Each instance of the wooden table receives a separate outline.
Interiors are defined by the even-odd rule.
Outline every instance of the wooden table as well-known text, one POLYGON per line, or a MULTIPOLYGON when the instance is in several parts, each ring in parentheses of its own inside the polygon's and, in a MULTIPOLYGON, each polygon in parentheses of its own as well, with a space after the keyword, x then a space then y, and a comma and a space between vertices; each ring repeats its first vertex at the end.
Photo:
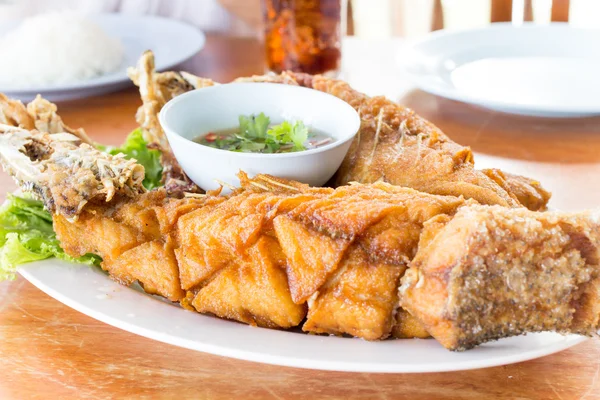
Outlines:
MULTIPOLYGON (((186 350, 140 337, 109 326, 77 312, 48 297, 21 278, 0 284, 0 399, 118 398, 273 399, 388 399, 397 398, 430 399, 470 398, 525 399, 600 399, 600 340, 591 340, 566 351, 536 360, 508 366, 463 372, 412 375, 323 372, 273 366, 235 360, 186 350)), ((400 99, 442 128, 459 142, 469 144, 479 153, 545 163, 526 164, 565 167, 560 180, 590 186, 585 199, 592 204, 600 204, 600 195, 596 197, 597 169, 600 165, 600 119, 564 120, 556 121, 504 115, 440 99, 418 91, 410 91, 400 99)), ((104 143, 117 144, 135 127, 134 114, 140 102, 135 89, 85 100, 59 104, 60 112, 69 125, 85 127, 94 139, 104 143)), ((254 40, 211 37, 205 50, 184 67, 189 70, 220 81, 227 81, 237 76, 262 73, 261 46, 254 40)), ((6 174, 0 174, 0 197, 15 188, 6 174)), ((559 198, 568 198, 570 191, 554 194, 559 198)))

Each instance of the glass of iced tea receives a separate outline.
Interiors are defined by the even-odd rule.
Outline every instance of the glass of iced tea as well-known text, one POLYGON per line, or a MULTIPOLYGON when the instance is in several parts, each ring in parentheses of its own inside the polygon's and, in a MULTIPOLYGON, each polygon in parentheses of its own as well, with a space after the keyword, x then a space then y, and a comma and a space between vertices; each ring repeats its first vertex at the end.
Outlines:
POLYGON ((347 0, 263 0, 263 9, 265 24, 265 39, 267 70, 278 73, 288 70, 313 74, 323 74, 334 76, 339 72, 341 64, 341 37, 345 27, 346 8, 347 0))

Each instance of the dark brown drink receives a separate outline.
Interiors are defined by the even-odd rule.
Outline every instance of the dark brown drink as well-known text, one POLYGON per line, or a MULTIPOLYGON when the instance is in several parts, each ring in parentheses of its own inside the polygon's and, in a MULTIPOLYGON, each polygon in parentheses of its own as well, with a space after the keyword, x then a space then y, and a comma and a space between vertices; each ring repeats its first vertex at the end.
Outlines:
POLYGON ((339 71, 341 58, 340 44, 342 25, 342 0, 263 0, 263 8, 265 19, 265 39, 267 66, 269 70, 278 73, 287 70, 317 74, 327 73, 335 74, 339 71))

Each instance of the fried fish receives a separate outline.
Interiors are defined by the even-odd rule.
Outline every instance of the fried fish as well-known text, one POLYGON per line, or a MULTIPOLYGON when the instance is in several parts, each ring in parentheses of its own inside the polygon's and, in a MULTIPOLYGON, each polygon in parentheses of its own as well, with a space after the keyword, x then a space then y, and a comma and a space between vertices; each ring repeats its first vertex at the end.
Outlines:
POLYGON ((142 185, 143 167, 130 160, 96 151, 83 130, 70 129, 57 114, 55 106, 40 98, 27 106, 0 96, 0 162, 24 189, 38 195, 53 214, 54 228, 65 251, 75 257, 90 253, 103 257, 102 267, 112 278, 125 285, 137 282, 148 292, 179 303, 187 309, 262 327, 284 329, 300 326, 308 333, 358 336, 367 340, 433 336, 450 350, 464 350, 487 341, 528 332, 549 331, 594 335, 600 322, 599 296, 600 222, 598 211, 573 214, 527 211, 545 209, 550 196, 537 181, 496 170, 475 170, 471 150, 455 143, 434 126, 407 109, 381 97, 370 98, 351 89, 346 83, 324 77, 289 73, 241 79, 307 86, 337 96, 356 108, 361 117, 361 128, 336 178, 337 188, 311 188, 304 184, 263 175, 252 178, 240 174, 241 186, 228 196, 189 194, 198 190, 178 166, 156 117, 166 101, 187 91, 216 84, 210 80, 183 73, 155 73, 152 53, 146 52, 130 76, 140 88, 143 104, 136 115, 147 140, 162 153, 165 188, 146 192, 142 185))
MULTIPOLYGON (((103 258, 102 268, 123 285, 139 282, 146 291, 181 303, 185 308, 259 326, 285 329, 301 325, 304 332, 346 335, 372 340, 430 333, 448 349, 463 350, 492 339, 541 330, 590 334, 597 330, 600 313, 598 273, 600 223, 597 211, 575 214, 531 212, 525 209, 482 205, 462 197, 433 195, 383 182, 347 185, 336 189, 318 188, 263 175, 251 179, 241 174, 242 187, 228 196, 208 195, 180 199, 169 197, 164 189, 147 192, 115 194, 110 200, 104 192, 88 198, 73 210, 61 207, 53 208, 54 227, 62 246, 72 257, 92 252, 103 258)), ((60 159, 43 156, 61 147, 52 140, 66 140, 69 146, 77 146, 71 136, 42 134, 13 128, 1 135, 0 157, 4 161, 19 152, 21 167, 8 170, 21 182, 26 182, 21 173, 40 170, 41 162, 47 178, 35 180, 42 190, 63 172, 60 159), (43 154, 38 159, 30 158, 32 147, 22 142, 37 140, 34 154, 43 154)), ((128 169, 115 169, 121 162, 117 157, 102 160, 121 175, 111 177, 118 182, 130 177, 128 169)), ((81 193, 81 181, 65 180, 63 190, 81 193)), ((85 167, 75 163, 71 174, 85 167)))

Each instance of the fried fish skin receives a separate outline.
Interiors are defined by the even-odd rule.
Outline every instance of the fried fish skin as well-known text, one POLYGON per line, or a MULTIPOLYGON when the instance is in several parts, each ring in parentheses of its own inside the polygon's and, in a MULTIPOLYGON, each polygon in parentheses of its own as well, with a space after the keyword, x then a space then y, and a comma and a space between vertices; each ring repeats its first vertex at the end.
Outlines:
POLYGON ((327 281, 308 301, 309 310, 303 330, 307 332, 339 335, 343 333, 369 340, 380 340, 388 337, 395 323, 394 314, 398 307, 397 290, 400 276, 405 270, 404 266, 384 263, 370 260, 364 249, 358 244, 348 250, 341 262, 337 274, 327 281))
POLYGON ((314 333, 347 334, 371 340, 379 340, 389 337, 395 323, 394 316, 398 308, 397 295, 393 288, 398 286, 400 276, 416 250, 422 224, 433 216, 453 213, 466 202, 462 198, 430 195, 380 182, 372 185, 354 185, 337 188, 330 194, 301 204, 292 210, 274 219, 274 229, 288 262, 288 276, 292 296, 296 302, 308 301, 308 316, 302 330, 314 333))
POLYGON ((460 209, 451 220, 435 219, 426 224, 424 238, 416 255, 402 280, 400 291, 400 305, 419 320, 433 337, 449 350, 466 350, 488 341, 530 332, 548 331, 594 335, 599 328, 600 314, 600 217, 598 211, 573 214, 553 212, 539 213, 521 209, 472 205, 460 209))
POLYGON ((187 293, 185 305, 198 311, 261 326, 287 328, 301 323, 308 309, 308 318, 302 329, 311 333, 348 334, 371 340, 383 339, 389 336, 395 322, 394 316, 398 307, 397 292, 400 276, 415 253, 422 224, 433 216, 445 213, 451 214, 466 201, 462 198, 435 196, 380 182, 372 185, 354 185, 337 188, 314 188, 272 177, 261 175, 251 180, 242 175, 240 180, 244 187, 221 201, 198 209, 180 218, 177 225, 178 246, 175 251, 179 266, 182 286, 187 293), (269 263, 255 264, 250 260, 267 259, 266 252, 278 262, 272 262, 277 268, 269 267, 269 263), (279 284, 281 273, 285 278, 285 285, 279 284), (273 305, 267 309, 263 308, 265 303, 273 305), (270 246, 257 246, 266 241, 270 246))
POLYGON ((174 251, 174 227, 179 217, 203 205, 204 201, 193 199, 168 199, 164 190, 155 190, 138 196, 135 201, 122 200, 110 204, 102 203, 88 204, 77 220, 73 221, 60 214, 53 214, 54 229, 63 248, 67 254, 76 257, 89 253, 99 255, 103 260, 101 267, 109 273, 111 278, 126 286, 138 281, 147 293, 160 295, 172 301, 181 301, 186 294, 181 286, 179 270, 174 251))
POLYGON ((381 96, 371 98, 351 88, 346 82, 318 75, 314 76, 300 73, 286 72, 277 79, 284 84, 292 82, 331 94, 345 101, 355 108, 361 117, 361 127, 345 159, 335 177, 334 186, 344 185, 350 182, 371 183, 382 180, 391 184, 408 187, 431 194, 461 196, 475 200, 482 204, 513 207, 524 206, 536 211, 545 209, 549 194, 536 182, 527 178, 509 176, 516 184, 500 184, 483 171, 475 170, 472 149, 456 144, 438 128, 418 115, 413 111, 381 96))
POLYGON ((446 347, 459 351, 490 340, 531 331, 549 330, 563 332, 592 333, 598 326, 600 310, 598 275, 599 222, 597 214, 535 213, 525 209, 483 206, 454 196, 436 196, 382 182, 318 189, 263 175, 252 180, 241 176, 243 187, 227 197, 209 195, 200 199, 169 199, 164 189, 135 196, 88 203, 76 221, 56 213, 54 219, 58 237, 68 253, 75 256, 90 252, 104 257, 104 267, 113 278, 127 285, 137 280, 150 293, 158 294, 195 310, 265 327, 288 328, 299 324, 309 311, 303 330, 314 333, 349 334, 373 340, 411 335, 425 336, 420 324, 446 347), (187 282, 183 274, 185 262, 200 264, 208 273, 192 271, 187 282), (306 259, 317 259, 325 253, 329 242, 332 262, 307 265, 306 259), (411 266, 404 278, 398 302, 397 285, 405 266, 411 266), (397 322, 412 321, 416 326, 393 326, 397 322), (181 251, 186 240, 190 240, 191 251, 181 251), (303 244, 288 238, 304 237, 303 244), (411 315, 398 312, 399 304, 411 315), (214 250, 217 258, 204 257, 214 250))
POLYGON ((197 312, 211 313, 220 317, 239 321, 251 325, 272 328, 290 328, 300 325, 306 314, 306 304, 294 304, 291 297, 285 270, 285 261, 278 243, 275 239, 265 235, 261 237, 247 250, 247 256, 242 259, 232 261, 218 273, 194 295, 191 304, 197 312))
MULTIPOLYGON (((349 334, 370 340, 431 334, 450 350, 464 350, 493 339, 542 330, 590 334, 598 328, 600 309, 599 253, 600 239, 598 215, 591 213, 571 214, 530 212, 523 208, 514 209, 498 206, 483 206, 457 198, 430 195, 380 182, 367 185, 352 185, 334 189, 313 189, 269 177, 263 180, 242 180, 247 187, 227 197, 208 196, 201 200, 167 199, 164 191, 154 191, 111 207, 89 204, 76 222, 55 215, 57 233, 68 254, 75 255, 93 252, 104 257, 103 268, 125 285, 138 280, 149 293, 156 293, 199 311, 264 327, 287 328, 298 325, 309 311, 303 330, 314 333, 349 334), (210 272, 185 283, 183 264, 192 262, 208 267, 210 272), (185 241, 202 233, 206 251, 178 253, 185 241), (306 264, 306 260, 320 258, 330 250, 332 263, 306 264), (237 219, 244 232, 234 232, 226 222, 237 219), (410 266, 402 281, 401 292, 397 294, 398 281, 406 265, 410 266), (329 241, 343 243, 326 251, 329 241), (288 238, 305 237, 301 244, 288 238), (213 250, 218 258, 204 258, 213 250), (155 263, 158 259, 178 262, 155 263), (212 265, 223 258, 226 263, 212 265)), ((203 245, 192 244, 192 249, 201 250, 203 245)))

